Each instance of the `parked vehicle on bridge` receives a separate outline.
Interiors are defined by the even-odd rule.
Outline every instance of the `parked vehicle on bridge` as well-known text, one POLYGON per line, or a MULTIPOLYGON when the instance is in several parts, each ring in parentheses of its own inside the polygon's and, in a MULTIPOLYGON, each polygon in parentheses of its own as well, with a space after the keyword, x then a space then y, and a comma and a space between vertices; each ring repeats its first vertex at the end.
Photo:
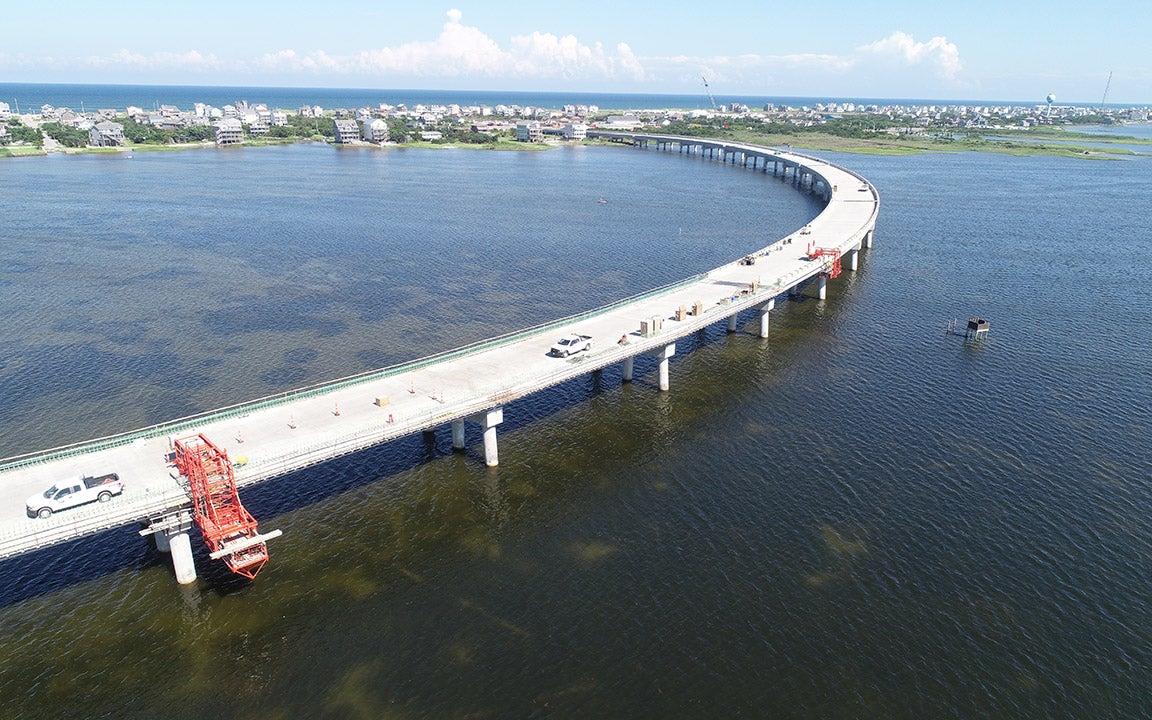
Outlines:
POLYGON ((29 517, 47 518, 57 511, 92 502, 106 502, 116 495, 123 493, 123 484, 116 473, 93 477, 83 476, 75 482, 57 483, 41 493, 34 494, 27 500, 26 509, 29 517))
POLYGON ((592 346, 592 336, 576 334, 570 334, 564 336, 550 348, 549 354, 555 357, 559 357, 563 358, 575 353, 590 350, 592 346))

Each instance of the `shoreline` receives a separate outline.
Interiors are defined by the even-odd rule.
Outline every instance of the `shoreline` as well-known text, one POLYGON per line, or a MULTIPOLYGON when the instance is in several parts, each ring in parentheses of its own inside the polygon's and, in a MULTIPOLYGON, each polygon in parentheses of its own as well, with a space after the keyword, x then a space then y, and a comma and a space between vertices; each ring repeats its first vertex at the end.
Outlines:
MULTIPOLYGON (((1024 156, 1038 155, 1087 159, 1119 159, 1152 154, 1152 139, 1120 134, 1077 132, 1074 125, 1042 125, 1027 127, 1006 125, 983 128, 891 128, 860 137, 804 126, 776 123, 759 127, 748 118, 734 117, 732 123, 724 122, 726 115, 678 120, 679 125, 687 124, 703 139, 726 140, 813 151, 841 152, 849 154, 901 155, 966 152, 984 152, 1024 156), (1113 146, 1148 147, 1148 154, 1113 146)), ((492 135, 492 142, 476 142, 412 140, 377 142, 361 141, 338 143, 319 135, 278 137, 246 136, 242 141, 223 145, 211 140, 165 143, 133 143, 110 147, 89 146, 66 147, 52 137, 42 134, 41 145, 22 143, 0 144, 0 158, 34 157, 55 154, 122 154, 136 152, 164 152, 229 147, 260 147, 312 142, 342 147, 409 148, 538 151, 573 143, 599 145, 604 143, 593 140, 562 140, 552 135, 542 142, 519 142, 503 131, 492 135)), ((36 129, 54 121, 36 114, 13 114, 8 127, 21 126, 36 129)), ((645 122, 640 129, 650 133, 679 132, 683 131, 645 122)), ((672 108, 647 112, 668 117, 677 114, 672 108)), ((597 128, 596 121, 590 121, 588 127, 597 128)))

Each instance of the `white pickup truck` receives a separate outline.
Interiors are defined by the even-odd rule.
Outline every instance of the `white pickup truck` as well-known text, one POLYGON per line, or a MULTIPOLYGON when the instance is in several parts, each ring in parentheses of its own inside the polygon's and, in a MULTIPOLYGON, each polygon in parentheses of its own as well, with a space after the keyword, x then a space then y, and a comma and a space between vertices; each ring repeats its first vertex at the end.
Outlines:
POLYGON ((550 349, 549 354, 554 357, 565 358, 574 353, 591 350, 592 344, 592 340, 591 336, 578 334, 569 334, 559 339, 550 349))
POLYGON ((124 487, 117 474, 110 474, 94 477, 82 477, 74 482, 59 483, 40 493, 34 494, 27 500, 26 509, 29 517, 49 518, 53 512, 95 501, 105 502, 122 493, 124 487))

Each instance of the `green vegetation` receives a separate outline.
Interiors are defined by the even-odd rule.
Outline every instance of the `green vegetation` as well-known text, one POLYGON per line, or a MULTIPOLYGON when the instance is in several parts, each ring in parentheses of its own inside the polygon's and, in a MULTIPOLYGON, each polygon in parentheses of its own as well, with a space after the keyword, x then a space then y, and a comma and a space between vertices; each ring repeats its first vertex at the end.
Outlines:
POLYGON ((24 125, 17 119, 11 119, 7 125, 7 127, 10 139, 9 143, 26 143, 34 146, 38 149, 42 146, 44 137, 40 129, 29 127, 24 125))
POLYGON ((1071 157, 1101 157, 1131 155, 1132 151, 1099 146, 1118 143, 1152 145, 1152 141, 1125 137, 1080 133, 1055 126, 1021 129, 989 129, 937 127, 931 128, 916 127, 909 121, 894 120, 882 115, 856 115, 803 125, 780 122, 764 122, 757 118, 713 118, 676 121, 651 131, 679 135, 805 149, 867 154, 904 154, 971 151, 994 152, 1016 155, 1051 155, 1071 157), (1009 135, 1020 140, 988 137, 995 134, 1009 135), (1078 146, 1068 141, 1085 141, 1092 146, 1078 146), (1043 141, 1056 139, 1063 141, 1058 144, 1043 141))
POLYGON ((87 132, 74 127, 62 125, 57 122, 52 122, 41 125, 40 130, 46 135, 59 143, 62 147, 77 148, 84 147, 88 142, 89 137, 87 132))
POLYGON ((117 121, 123 125, 125 138, 132 143, 154 145, 195 143, 214 140, 214 130, 211 126, 203 125, 188 126, 173 130, 164 130, 153 125, 137 123, 129 117, 117 121))

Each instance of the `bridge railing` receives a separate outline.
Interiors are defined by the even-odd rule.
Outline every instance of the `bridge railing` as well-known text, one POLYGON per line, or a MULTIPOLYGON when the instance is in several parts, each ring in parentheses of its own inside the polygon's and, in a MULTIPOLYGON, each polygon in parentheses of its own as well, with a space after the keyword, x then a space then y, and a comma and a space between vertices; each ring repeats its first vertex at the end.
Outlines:
POLYGON ((594 309, 483 340, 410 361, 285 392, 123 433, 0 460, 0 473, 11 470, 126 445, 138 440, 185 433, 209 423, 238 417, 256 411, 278 406, 296 400, 324 394, 340 389, 374 381, 418 369, 465 354, 506 344, 601 315, 624 305, 695 282, 707 274, 702 273, 637 294, 594 309))

